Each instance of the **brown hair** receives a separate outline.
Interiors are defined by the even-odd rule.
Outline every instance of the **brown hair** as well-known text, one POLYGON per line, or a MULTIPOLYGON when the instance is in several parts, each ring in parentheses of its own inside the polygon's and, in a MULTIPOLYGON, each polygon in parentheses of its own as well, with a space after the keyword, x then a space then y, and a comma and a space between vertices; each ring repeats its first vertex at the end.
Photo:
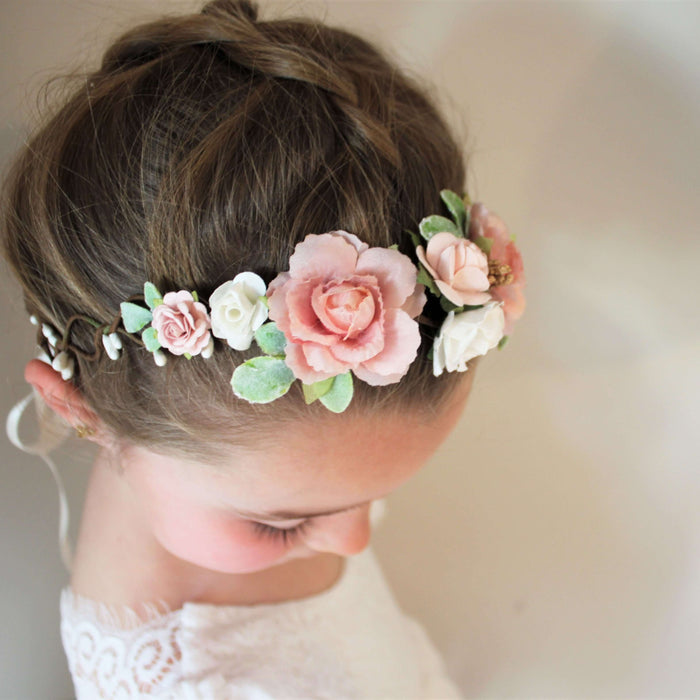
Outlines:
MULTIPOLYGON (((130 29, 106 50, 99 69, 87 75, 35 134, 13 163, 4 186, 1 223, 4 254, 22 283, 27 309, 60 330, 76 312, 106 322, 118 315, 120 302, 140 292, 148 279, 162 291, 194 289, 204 296, 242 270, 253 270, 268 282, 286 268, 294 246, 308 234, 344 228, 372 246, 399 245, 402 252, 413 255, 406 229, 414 230, 422 216, 440 211, 440 189, 464 190, 465 174, 461 151, 426 91, 359 36, 306 19, 257 20, 257 7, 245 0, 214 0, 198 14, 164 18, 130 29)), ((127 342, 119 360, 78 358, 74 382, 95 412, 117 436, 155 450, 203 457, 212 454, 211 444, 237 444, 275 422, 315 417, 327 409, 305 406, 297 383, 283 400, 253 407, 235 397, 229 383, 233 368, 258 352, 218 348, 211 359, 170 357, 166 368, 157 367, 148 351, 127 342)), ((433 376, 428 354, 434 333, 422 326, 423 341, 417 359, 399 384, 375 388, 358 381, 350 411, 435 409, 451 392, 460 375, 433 376)), ((94 349, 91 326, 74 324, 71 341, 88 352, 94 349)))

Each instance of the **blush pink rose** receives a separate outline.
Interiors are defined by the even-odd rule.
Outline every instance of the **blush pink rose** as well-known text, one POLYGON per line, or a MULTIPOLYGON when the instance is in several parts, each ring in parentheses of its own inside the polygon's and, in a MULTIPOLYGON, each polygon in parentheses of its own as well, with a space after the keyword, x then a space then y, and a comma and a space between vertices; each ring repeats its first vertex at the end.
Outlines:
POLYGON ((182 290, 177 292, 169 292, 164 295, 163 302, 154 309, 151 324, 156 330, 158 339, 161 345, 175 355, 182 355, 186 353, 196 355, 203 351, 210 342, 210 319, 204 304, 195 300, 190 292, 182 290))
POLYGON ((269 316, 287 338, 286 362, 296 377, 307 385, 351 370, 361 380, 376 386, 398 382, 415 358, 420 344, 419 325, 414 319, 421 312, 426 300, 423 286, 416 283, 417 269, 409 258, 396 250, 369 246, 347 231, 335 231, 318 235, 310 234, 297 246, 289 262, 289 271, 281 273, 268 285, 269 316))
POLYGON ((418 245, 416 252, 419 259, 434 280, 439 290, 446 298, 457 306, 485 304, 491 300, 491 295, 487 293, 490 285, 488 279, 488 259, 484 252, 473 242, 448 232, 434 234, 428 242, 427 249, 418 245))
POLYGON ((513 283, 491 287, 490 292, 492 297, 498 301, 502 301, 505 320, 504 334, 508 335, 512 332, 514 323, 523 315, 526 305, 524 293, 525 281, 523 262, 521 255, 515 244, 510 239, 510 235, 504 222, 496 215, 492 213, 481 203, 473 203, 470 212, 470 220, 469 237, 473 239, 478 236, 489 238, 493 241, 489 255, 489 259, 498 261, 506 264, 510 267, 513 274, 513 283))

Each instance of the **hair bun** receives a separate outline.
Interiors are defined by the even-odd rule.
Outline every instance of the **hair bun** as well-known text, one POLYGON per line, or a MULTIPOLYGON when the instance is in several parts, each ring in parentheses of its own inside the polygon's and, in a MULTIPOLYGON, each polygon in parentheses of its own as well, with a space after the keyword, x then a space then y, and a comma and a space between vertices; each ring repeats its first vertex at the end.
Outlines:
POLYGON ((250 22, 257 22, 258 13, 258 9, 257 5, 249 0, 211 0, 201 9, 201 14, 217 17, 229 20, 246 20, 250 22))

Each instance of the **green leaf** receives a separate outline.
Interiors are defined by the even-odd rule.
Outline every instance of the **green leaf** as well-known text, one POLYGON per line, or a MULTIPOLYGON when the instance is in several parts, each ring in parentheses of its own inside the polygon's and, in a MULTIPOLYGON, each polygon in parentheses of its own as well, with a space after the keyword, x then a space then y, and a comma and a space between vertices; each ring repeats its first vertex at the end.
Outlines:
POLYGON ((139 331, 145 326, 152 321, 152 315, 151 311, 135 304, 130 302, 121 302, 120 307, 124 326, 128 333, 135 333, 139 331))
POLYGON ((440 192, 440 196, 450 212, 460 230, 465 231, 466 210, 462 199, 453 191, 445 189, 440 192))
POLYGON ((463 310, 463 307, 455 304, 449 300, 444 295, 440 299, 441 306, 446 312, 455 311, 457 312, 463 310))
POLYGON ((399 245, 397 244, 392 244, 392 245, 388 247, 391 250, 397 250, 399 249, 399 245))
POLYGON ((441 297, 441 293, 437 287, 431 275, 421 263, 418 263, 417 283, 425 285, 433 295, 437 297, 441 297))
POLYGON ((303 384, 302 386, 305 402, 309 405, 326 394, 331 388, 334 382, 335 377, 331 377, 311 384, 303 384))
POLYGON ((512 243, 516 243, 516 234, 511 234, 510 239, 510 240, 512 243))
POLYGON ((424 242, 418 234, 409 230, 405 230, 405 234, 406 232, 411 238, 416 248, 423 245, 424 242))
POLYGON ((505 335, 504 335, 499 342, 496 349, 500 350, 505 346, 509 336, 505 335))
POLYGON ((199 297, 197 291, 194 290, 190 292, 195 302, 199 302, 199 297))
POLYGON ((287 342, 283 332, 279 330, 275 322, 269 322, 260 326, 255 332, 255 339, 259 347, 266 355, 277 356, 283 356, 287 342))
POLYGON ((161 303, 163 303, 162 296, 153 283, 149 282, 144 282, 144 298, 147 305, 152 310, 161 303))
POLYGON ((324 406, 334 413, 340 413, 344 411, 351 402, 353 395, 353 382, 351 373, 349 372, 336 376, 329 391, 318 398, 324 406))
POLYGON ((141 336, 147 350, 153 352, 161 348, 161 345, 158 339, 156 329, 151 326, 143 330, 142 335, 141 336))
POLYGON ((231 384, 235 395, 251 403, 268 403, 286 394, 295 378, 292 372, 281 358, 265 356, 257 356, 246 361, 234 370, 231 380, 231 384))
POLYGON ((444 217, 437 215, 433 215, 423 218, 418 226, 421 234, 426 241, 429 241, 436 233, 447 232, 459 237, 463 237, 463 233, 454 222, 444 217))
POLYGON ((476 236, 473 242, 488 256, 490 253, 493 243, 493 239, 486 237, 480 236, 476 236))

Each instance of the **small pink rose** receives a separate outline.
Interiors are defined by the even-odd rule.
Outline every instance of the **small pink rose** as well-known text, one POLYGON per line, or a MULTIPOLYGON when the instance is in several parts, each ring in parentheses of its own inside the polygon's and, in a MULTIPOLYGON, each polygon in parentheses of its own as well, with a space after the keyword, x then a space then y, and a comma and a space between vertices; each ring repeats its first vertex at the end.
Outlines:
POLYGON ((399 381, 415 358, 420 344, 420 331, 414 317, 420 314, 426 301, 423 286, 416 283, 417 269, 409 258, 396 250, 369 246, 354 235, 342 230, 317 235, 311 233, 297 245, 289 263, 289 271, 281 273, 268 285, 269 318, 275 321, 287 340, 285 361, 296 377, 309 384, 350 371, 370 385, 385 385, 399 381))
POLYGON ((486 292, 489 288, 488 273, 488 258, 480 248, 473 242, 448 232, 434 234, 425 250, 422 245, 417 247, 416 252, 419 259, 433 278, 440 292, 450 301, 458 306, 484 304, 491 300, 491 295, 486 292))
POLYGON ((526 305, 524 293, 525 279, 522 257, 514 242, 510 241, 510 235, 505 224, 497 215, 493 214, 481 203, 473 203, 470 212, 470 219, 469 238, 473 239, 480 235, 493 241, 488 259, 507 264, 511 269, 513 276, 513 281, 509 284, 490 287, 490 293, 494 300, 504 302, 503 310, 505 317, 504 335, 508 335, 512 332, 514 323, 523 315, 526 305))
POLYGON ((196 355, 206 348, 210 339, 210 319, 204 304, 195 300, 190 292, 182 290, 177 292, 169 292, 164 295, 163 302, 154 309, 151 325, 156 329, 159 342, 165 348, 175 355, 182 355, 186 353, 196 355))

